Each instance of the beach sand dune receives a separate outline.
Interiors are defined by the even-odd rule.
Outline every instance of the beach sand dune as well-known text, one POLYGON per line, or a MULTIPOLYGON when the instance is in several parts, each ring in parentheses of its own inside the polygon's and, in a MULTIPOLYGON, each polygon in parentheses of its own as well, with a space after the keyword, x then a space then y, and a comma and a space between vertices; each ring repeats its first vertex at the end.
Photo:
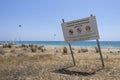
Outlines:
POLYGON ((101 62, 99 54, 96 50, 96 48, 74 47, 72 47, 73 52, 74 54, 76 65, 77 66, 73 66, 72 60, 70 52, 69 47, 65 47, 49 46, 28 45, 10 45, 12 46, 6 45, 7 46, 0 45, 0 80, 119 80, 120 78, 120 54, 120 49, 118 48, 102 48, 103 57, 105 64, 105 68, 102 68, 101 62))

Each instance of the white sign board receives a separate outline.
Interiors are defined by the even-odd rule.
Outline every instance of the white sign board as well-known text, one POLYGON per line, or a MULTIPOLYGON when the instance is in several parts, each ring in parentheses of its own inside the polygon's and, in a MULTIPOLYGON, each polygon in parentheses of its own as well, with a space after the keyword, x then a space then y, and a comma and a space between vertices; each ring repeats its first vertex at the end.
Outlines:
POLYGON ((68 43, 75 42, 76 41, 91 40, 95 39, 99 39, 99 35, 97 27, 96 19, 95 16, 90 16, 92 17, 89 17, 81 19, 68 22, 65 22, 61 24, 62 26, 64 37, 65 41, 68 43))

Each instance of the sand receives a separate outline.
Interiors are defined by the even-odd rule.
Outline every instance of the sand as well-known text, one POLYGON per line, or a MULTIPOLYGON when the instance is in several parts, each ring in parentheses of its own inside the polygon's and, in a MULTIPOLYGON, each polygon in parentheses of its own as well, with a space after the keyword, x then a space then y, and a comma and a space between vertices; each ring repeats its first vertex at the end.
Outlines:
POLYGON ((97 52, 95 48, 79 47, 72 47, 76 64, 76 66, 73 66, 73 64, 70 51, 68 45, 66 48, 63 46, 47 46, 29 45, 18 45, 6 46, 0 45, 0 80, 118 80, 120 79, 119 74, 120 76, 120 48, 103 48, 101 49, 105 65, 105 66, 103 69, 102 66, 100 56, 98 52, 97 52))

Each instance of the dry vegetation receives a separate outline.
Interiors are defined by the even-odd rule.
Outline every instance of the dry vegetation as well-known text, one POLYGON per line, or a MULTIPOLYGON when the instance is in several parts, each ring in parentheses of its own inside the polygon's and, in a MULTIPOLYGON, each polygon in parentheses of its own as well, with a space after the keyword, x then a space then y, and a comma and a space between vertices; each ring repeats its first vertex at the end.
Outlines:
POLYGON ((92 48, 90 49, 77 47, 73 48, 74 56, 75 56, 76 66, 73 66, 71 56, 68 47, 48 47, 33 45, 14 45, 7 47, 4 45, 3 47, 1 44, 0 49, 0 80, 118 80, 120 79, 119 74, 120 76, 120 49, 102 49, 104 61, 105 63, 105 68, 102 68, 99 54, 97 50, 97 48, 92 48))

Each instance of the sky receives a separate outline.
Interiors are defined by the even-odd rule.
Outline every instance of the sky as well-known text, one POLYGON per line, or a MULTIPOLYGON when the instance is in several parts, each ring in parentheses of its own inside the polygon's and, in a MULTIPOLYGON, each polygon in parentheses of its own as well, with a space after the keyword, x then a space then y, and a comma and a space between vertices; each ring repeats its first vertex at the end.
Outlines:
POLYGON ((120 41, 120 0, 0 0, 0 41, 19 41, 17 40, 26 41, 63 41, 64 39, 61 25, 62 21, 63 18, 66 22, 83 18, 88 17, 92 14, 95 16, 96 16, 97 24, 101 41, 120 41), (21 27, 18 26, 21 25, 21 27))

